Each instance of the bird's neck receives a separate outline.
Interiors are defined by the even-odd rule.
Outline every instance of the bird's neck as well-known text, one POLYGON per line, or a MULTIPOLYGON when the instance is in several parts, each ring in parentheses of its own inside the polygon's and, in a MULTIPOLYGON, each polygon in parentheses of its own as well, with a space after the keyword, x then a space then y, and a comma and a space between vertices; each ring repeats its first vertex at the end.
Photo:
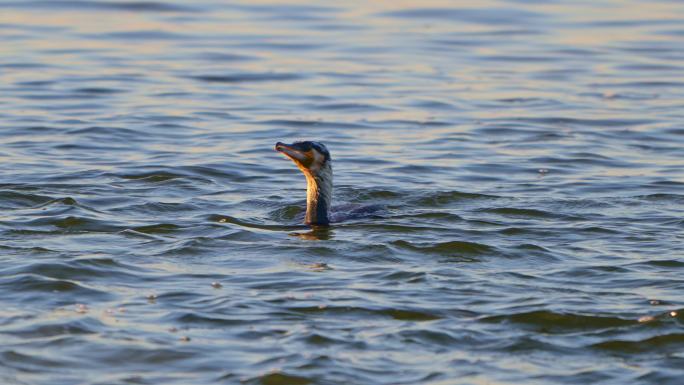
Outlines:
POLYGON ((331 165, 327 165, 316 174, 309 173, 305 173, 307 181, 307 208, 305 220, 306 224, 311 225, 329 225, 329 214, 332 197, 333 177, 331 165))

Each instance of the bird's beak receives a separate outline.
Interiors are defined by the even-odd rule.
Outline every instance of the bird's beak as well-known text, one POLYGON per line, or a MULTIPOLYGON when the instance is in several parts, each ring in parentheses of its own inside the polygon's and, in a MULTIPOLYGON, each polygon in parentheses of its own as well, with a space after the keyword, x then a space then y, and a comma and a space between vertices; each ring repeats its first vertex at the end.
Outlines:
POLYGON ((294 161, 300 163, 305 163, 308 158, 306 154, 296 149, 290 145, 285 144, 281 142, 277 142, 275 146, 275 151, 282 153, 294 161))

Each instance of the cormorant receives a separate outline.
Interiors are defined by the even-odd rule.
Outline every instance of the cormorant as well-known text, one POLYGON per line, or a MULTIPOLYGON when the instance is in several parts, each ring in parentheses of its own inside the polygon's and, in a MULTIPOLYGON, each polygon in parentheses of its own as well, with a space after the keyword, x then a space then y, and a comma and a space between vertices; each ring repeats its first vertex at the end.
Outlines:
POLYGON ((306 225, 323 226, 327 226, 330 222, 330 213, 332 196, 333 180, 332 163, 330 155, 325 145, 319 142, 311 141, 301 141, 289 145, 280 142, 276 143, 275 150, 282 153, 292 160, 303 173, 305 175, 307 183, 307 206, 305 220, 306 225))

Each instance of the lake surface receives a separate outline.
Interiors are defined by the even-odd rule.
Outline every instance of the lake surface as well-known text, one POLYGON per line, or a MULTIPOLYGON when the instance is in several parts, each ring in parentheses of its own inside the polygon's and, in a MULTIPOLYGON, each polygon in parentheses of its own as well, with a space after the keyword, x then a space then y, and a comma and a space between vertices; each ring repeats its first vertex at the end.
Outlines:
POLYGON ((538 384, 682 384, 684 375, 684 3, 677 1, 598 0, 582 2, 484 1, 187 1, 1 0, 0 13, 0 379, 3 384, 538 384), (299 139, 321 140, 331 150, 335 175, 334 204, 382 205, 381 212, 312 231, 301 224, 305 201, 305 177, 272 145, 299 139))

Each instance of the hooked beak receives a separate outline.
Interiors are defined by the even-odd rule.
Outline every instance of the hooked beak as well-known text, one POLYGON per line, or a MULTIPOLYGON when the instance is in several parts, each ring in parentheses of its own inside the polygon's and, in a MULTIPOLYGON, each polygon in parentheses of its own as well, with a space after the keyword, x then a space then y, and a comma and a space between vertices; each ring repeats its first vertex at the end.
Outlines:
POLYGON ((303 163, 307 160, 307 156, 302 152, 296 149, 290 145, 285 144, 281 142, 277 142, 275 146, 275 151, 282 153, 294 161, 299 163, 303 163))

